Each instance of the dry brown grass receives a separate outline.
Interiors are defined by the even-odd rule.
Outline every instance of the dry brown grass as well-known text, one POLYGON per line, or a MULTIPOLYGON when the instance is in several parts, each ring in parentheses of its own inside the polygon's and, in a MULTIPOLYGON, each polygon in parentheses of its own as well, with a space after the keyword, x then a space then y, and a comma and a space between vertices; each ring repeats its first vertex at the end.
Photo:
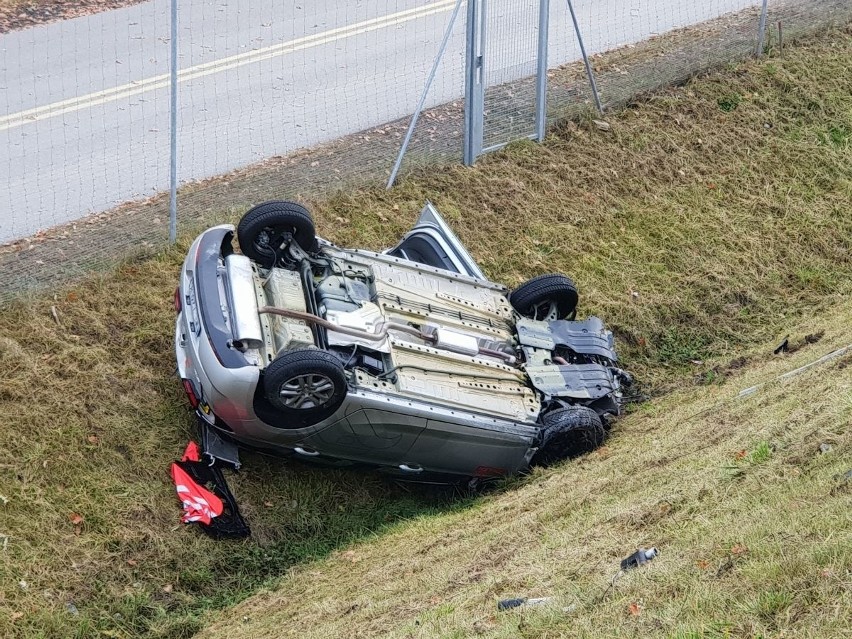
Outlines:
POLYGON ((742 345, 778 334, 785 323, 852 289, 852 161, 852 75, 846 72, 852 53, 852 38, 849 31, 809 42, 780 59, 753 62, 653 96, 611 117, 612 131, 600 132, 590 121, 563 126, 542 145, 524 143, 483 159, 474 169, 456 167, 414 175, 392 191, 356 191, 314 204, 323 229, 334 229, 334 239, 349 244, 367 243, 377 248, 408 228, 423 199, 432 198, 491 277, 514 284, 536 272, 558 271, 570 274, 579 282, 582 312, 598 313, 616 328, 623 350, 646 383, 655 384, 668 367, 688 366, 709 356, 736 355, 742 345))
POLYGON ((514 489, 484 498, 469 511, 407 522, 378 540, 355 545, 326 561, 290 572, 278 587, 218 616, 219 622, 200 635, 213 639, 240 636, 256 639, 285 637, 492 638, 527 637, 846 637, 852 612, 852 477, 843 477, 852 466, 852 353, 782 383, 770 383, 752 396, 736 400, 738 390, 766 381, 840 347, 852 344, 852 304, 845 302, 817 322, 826 332, 822 341, 791 356, 771 358, 734 375, 724 385, 681 391, 646 406, 620 423, 615 437, 603 448, 580 461, 535 474, 514 489), (620 561, 639 546, 658 546, 662 554, 648 566, 622 574, 610 588, 620 561), (497 600, 522 596, 554 598, 544 607, 497 612, 497 600), (821 454, 819 444, 830 444, 832 450, 821 454))
POLYGON ((310 468, 253 455, 246 456, 247 469, 232 482, 255 533, 251 542, 217 543, 179 525, 177 504, 167 468, 195 431, 174 373, 172 292, 185 244, 165 256, 132 264, 56 295, 13 305, 0 312, 0 507, 0 636, 91 637, 186 636, 198 627, 200 612, 236 601, 295 563, 321 557, 332 549, 398 519, 440 508, 443 500, 404 492, 384 483, 377 477, 310 468))
MULTIPOLYGON (((253 541, 214 543, 177 526, 178 510, 166 470, 191 433, 191 423, 173 371, 171 294, 188 237, 175 250, 92 278, 73 288, 9 305, 0 312, 0 495, 0 635, 27 637, 185 637, 204 625, 204 614, 242 599, 299 563, 310 562, 399 520, 450 509, 442 519, 421 518, 395 536, 425 553, 388 559, 382 543, 362 549, 370 561, 337 560, 295 572, 294 592, 317 592, 326 604, 301 603, 329 624, 354 584, 342 567, 374 580, 381 570, 392 577, 395 597, 358 602, 358 628, 415 633, 428 620, 436 634, 470 633, 498 594, 570 594, 588 611, 616 556, 640 541, 658 542, 673 559, 622 581, 638 599, 650 583, 655 614, 623 619, 620 594, 600 608, 626 629, 654 618, 671 630, 677 613, 690 625, 758 623, 739 609, 783 610, 762 623, 809 632, 813 621, 830 636, 849 595, 835 596, 849 558, 839 546, 846 514, 827 481, 848 446, 846 431, 830 429, 849 420, 841 401, 847 368, 829 377, 811 375, 807 394, 763 395, 714 413, 716 421, 684 424, 679 395, 626 420, 609 452, 533 479, 515 493, 451 507, 429 495, 402 492, 373 477, 284 464, 253 456, 233 486, 256 533, 253 541), (785 531, 790 570, 778 568, 767 550, 706 584, 682 571, 670 582, 667 570, 687 571, 692 546, 699 560, 723 565, 734 542, 753 548, 773 529, 785 531), (721 463, 740 449, 753 450, 762 440, 782 442, 800 461, 751 466, 729 483, 721 463), (809 457, 811 432, 836 438, 836 456, 809 457), (760 601, 759 594, 778 572, 784 579, 779 597, 760 601), (430 578, 423 556, 452 578, 430 578), (812 562, 830 571, 824 581, 813 581, 812 562), (601 536, 580 539, 588 517, 601 536), (322 584, 338 573, 344 588, 336 592, 322 584), (538 513, 530 496, 550 494, 538 513), (668 598, 695 603, 679 612, 668 598), (630 447, 650 430, 636 458, 630 447), (745 517, 755 527, 734 535, 745 517), (656 517, 657 503, 672 516, 656 517), (313 571, 321 590, 310 591, 313 571), (577 570, 583 587, 570 585, 577 570)), ((824 327, 831 344, 841 335, 817 318, 849 296, 851 282, 852 118, 852 34, 836 32, 771 59, 701 79, 611 115, 612 132, 600 132, 587 123, 565 126, 543 145, 521 144, 470 169, 454 168, 414 176, 392 191, 361 191, 314 203, 320 232, 339 243, 377 247, 389 244, 410 225, 425 198, 434 199, 489 274, 511 284, 540 271, 568 271, 580 284, 583 313, 597 312, 617 329, 626 363, 654 393, 702 382, 700 406, 730 391, 718 381, 742 374, 742 356, 754 365, 763 359, 750 349, 790 331, 795 341, 824 327)), ((554 628, 520 616, 527 630, 499 624, 484 632, 543 636, 554 628)), ((782 548, 770 535, 767 549, 782 548)))

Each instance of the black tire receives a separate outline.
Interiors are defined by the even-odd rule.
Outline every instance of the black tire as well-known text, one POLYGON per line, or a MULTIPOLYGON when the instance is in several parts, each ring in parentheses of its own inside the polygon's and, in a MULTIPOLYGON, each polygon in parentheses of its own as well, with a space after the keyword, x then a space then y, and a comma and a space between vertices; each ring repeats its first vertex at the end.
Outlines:
POLYGON ((575 314, 578 301, 578 293, 574 282, 565 275, 557 274, 548 274, 535 277, 515 288, 509 295, 509 300, 515 310, 522 315, 534 319, 544 319, 535 316, 544 304, 556 304, 557 314, 557 319, 572 318, 575 314))
POLYGON ((292 421, 291 428, 299 428, 312 425, 332 415, 340 406, 346 396, 347 384, 343 366, 340 360, 331 353, 317 349, 299 349, 281 352, 265 369, 263 382, 266 398, 282 417, 292 421))
POLYGON ((272 267, 280 256, 279 248, 292 237, 304 251, 313 252, 316 247, 315 241, 316 235, 313 220, 308 210, 300 204, 286 201, 270 201, 251 208, 241 219, 237 228, 238 241, 243 254, 265 267, 272 267))
POLYGON ((593 409, 581 406, 573 406, 557 409, 545 415, 543 419, 542 441, 530 464, 546 467, 563 460, 573 458, 590 452, 602 444, 606 435, 601 419, 593 409))

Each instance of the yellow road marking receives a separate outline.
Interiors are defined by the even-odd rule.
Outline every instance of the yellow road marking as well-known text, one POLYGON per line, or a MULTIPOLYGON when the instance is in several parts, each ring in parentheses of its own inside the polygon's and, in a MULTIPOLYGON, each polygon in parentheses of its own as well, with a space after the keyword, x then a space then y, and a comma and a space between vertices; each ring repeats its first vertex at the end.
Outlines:
MULTIPOLYGON (((455 0, 441 0, 434 3, 311 35, 186 68, 178 72, 178 82, 184 82, 255 63, 362 34, 401 24, 424 17, 450 10, 455 4, 455 0)), ((170 74, 162 74, 112 88, 72 98, 0 117, 0 132, 33 122, 122 99, 167 87, 170 81, 170 74)))

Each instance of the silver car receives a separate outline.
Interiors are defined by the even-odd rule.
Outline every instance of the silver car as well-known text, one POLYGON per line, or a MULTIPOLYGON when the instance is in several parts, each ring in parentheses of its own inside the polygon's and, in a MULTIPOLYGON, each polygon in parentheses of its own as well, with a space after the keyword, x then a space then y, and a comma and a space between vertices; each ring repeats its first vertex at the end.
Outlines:
POLYGON ((223 225, 208 229, 194 241, 184 262, 175 296, 177 365, 183 386, 204 427, 205 448, 210 455, 238 464, 235 445, 339 465, 366 464, 396 476, 423 481, 501 476, 588 452, 602 443, 609 420, 620 413, 621 390, 631 379, 617 364, 612 335, 596 317, 576 322, 577 292, 572 281, 563 275, 538 275, 512 291, 487 279, 432 204, 427 203, 415 227, 394 248, 381 252, 341 248, 316 236, 310 212, 294 202, 273 201, 251 208, 236 227, 223 225))

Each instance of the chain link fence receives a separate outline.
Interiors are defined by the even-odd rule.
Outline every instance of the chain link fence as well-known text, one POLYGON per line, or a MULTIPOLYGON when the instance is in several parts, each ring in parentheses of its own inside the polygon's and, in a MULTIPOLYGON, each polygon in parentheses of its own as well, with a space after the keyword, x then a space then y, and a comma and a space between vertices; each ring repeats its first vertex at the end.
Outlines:
MULTIPOLYGON (((178 15, 178 229, 185 234, 205 224, 233 219, 254 203, 273 198, 309 198, 354 186, 385 183, 443 40, 447 40, 402 164, 402 174, 423 166, 461 161, 464 121, 466 11, 462 10, 448 30, 457 0, 376 0, 354 3, 323 2, 292 4, 263 0, 208 1, 181 0, 178 15)), ((38 287, 54 286, 132 255, 161 248, 168 240, 169 135, 169 0, 153 1, 0 34, 0 236, 1 300, 38 287)), ((578 24, 596 75, 601 101, 606 108, 621 106, 638 95, 755 54, 762 0, 573 0, 578 24)), ((483 49, 485 83, 483 149, 535 135, 540 0, 487 0, 483 49)), ((547 123, 593 111, 595 106, 566 0, 549 0, 547 123)), ((850 0, 769 0, 764 46, 776 49, 785 41, 852 19, 850 0)))

